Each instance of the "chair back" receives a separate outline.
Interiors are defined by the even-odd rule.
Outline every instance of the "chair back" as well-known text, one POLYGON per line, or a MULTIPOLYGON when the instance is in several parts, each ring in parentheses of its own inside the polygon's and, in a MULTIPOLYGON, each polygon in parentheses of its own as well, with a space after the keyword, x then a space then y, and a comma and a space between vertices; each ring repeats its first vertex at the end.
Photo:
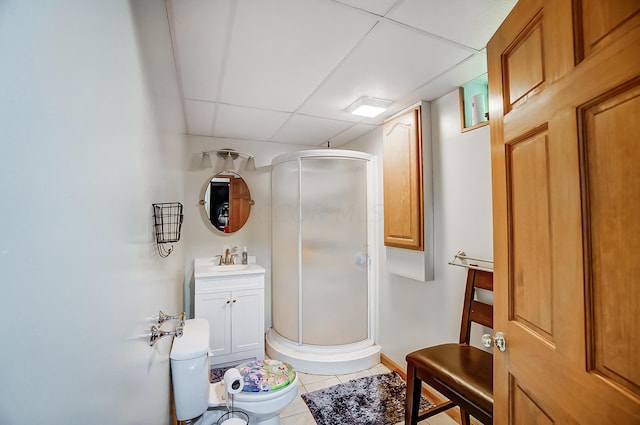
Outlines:
POLYGON ((477 323, 486 327, 493 329, 493 305, 487 303, 476 299, 476 289, 481 289, 493 292, 493 272, 469 268, 467 276, 461 325, 460 338, 459 342, 462 344, 469 344, 471 331, 471 323, 477 323))

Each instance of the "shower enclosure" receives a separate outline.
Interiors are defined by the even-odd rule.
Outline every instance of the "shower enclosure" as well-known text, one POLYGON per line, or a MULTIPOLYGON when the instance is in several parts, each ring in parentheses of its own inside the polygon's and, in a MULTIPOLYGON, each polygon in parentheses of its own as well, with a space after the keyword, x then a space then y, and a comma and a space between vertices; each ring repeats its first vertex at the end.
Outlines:
POLYGON ((375 298, 372 247, 374 226, 371 214, 374 208, 373 171, 373 157, 362 152, 323 149, 297 152, 278 156, 272 162, 272 327, 267 334, 267 353, 270 357, 286 361, 302 372, 318 374, 344 374, 366 369, 378 363, 380 348, 374 341, 375 298))

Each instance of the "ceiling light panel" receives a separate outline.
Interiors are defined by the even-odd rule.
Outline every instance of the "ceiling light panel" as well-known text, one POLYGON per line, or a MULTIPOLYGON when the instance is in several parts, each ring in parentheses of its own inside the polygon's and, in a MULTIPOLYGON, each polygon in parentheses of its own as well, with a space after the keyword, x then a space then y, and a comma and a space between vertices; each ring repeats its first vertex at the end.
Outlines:
POLYGON ((354 115, 372 118, 377 116, 384 112, 390 106, 392 102, 389 100, 378 99, 364 96, 357 100, 346 109, 354 115))

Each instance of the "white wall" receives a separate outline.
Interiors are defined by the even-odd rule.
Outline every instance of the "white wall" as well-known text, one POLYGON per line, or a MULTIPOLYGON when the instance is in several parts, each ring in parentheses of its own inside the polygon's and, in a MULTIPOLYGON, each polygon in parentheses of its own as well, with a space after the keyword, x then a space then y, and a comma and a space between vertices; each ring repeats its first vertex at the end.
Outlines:
MULTIPOLYGON (((492 233, 489 134, 489 126, 464 133, 460 132, 458 94, 457 90, 431 102, 433 157, 435 241, 435 280, 427 282, 416 281, 391 274, 385 269, 386 249, 382 244, 383 222, 381 214, 371 214, 379 227, 378 340, 384 353, 401 366, 405 366, 404 355, 415 349, 443 342, 456 341, 459 333, 461 309, 466 270, 447 264, 458 250, 465 250, 469 255, 492 259, 492 233)), ((285 152, 309 149, 308 145, 290 145, 188 136, 188 168, 185 179, 185 216, 184 233, 187 243, 185 250, 185 302, 187 310, 191 308, 189 299, 193 283, 193 257, 210 257, 221 252, 223 244, 242 246, 247 245, 249 250, 266 269, 266 328, 271 324, 271 296, 270 285, 271 257, 270 164, 273 157, 285 152), (230 147, 255 155, 258 169, 255 173, 239 172, 247 182, 256 204, 245 227, 233 235, 214 234, 204 226, 197 201, 203 186, 215 172, 199 169, 200 153, 205 150, 218 149, 230 147)), ((378 178, 379 204, 375 210, 382 212, 382 132, 379 128, 340 148, 366 152, 378 157, 378 178)))
MULTIPOLYGON (((223 244, 245 245, 270 272, 270 174, 266 167, 277 154, 310 147, 188 137, 186 158, 182 162, 184 145, 174 69, 165 59, 171 57, 166 29, 163 2, 152 0, 119 1, 67 0, 28 2, 6 0, 0 3, 0 77, 0 277, 0 310, 4 318, 4 340, 0 354, 0 423, 20 424, 117 423, 169 423, 168 338, 151 348, 147 344, 148 330, 158 309, 173 313, 182 309, 183 279, 189 286, 193 258, 220 253, 223 244), (196 205, 202 185, 213 172, 195 169, 200 150, 230 147, 255 155, 259 170, 252 175, 244 173, 256 203, 246 228, 226 238, 212 233, 203 224, 196 205), (169 258, 160 260, 155 250, 151 203, 183 200, 185 215, 182 238, 169 258), (146 70, 164 70, 160 74, 149 80, 146 70), (153 44, 138 45, 138 34, 153 44)), ((436 224, 436 281, 418 282, 388 274, 384 265, 384 247, 380 246, 379 313, 378 340, 387 356, 403 366, 405 354, 415 348, 457 338, 464 270, 445 265, 459 248, 481 257, 492 257, 491 234, 488 127, 460 135, 458 126, 457 91, 432 103, 436 224)), ((380 155, 382 138, 378 129, 345 147, 380 155)), ((270 326, 270 294, 268 290, 267 322, 270 326)))
MULTIPOLYGON (((401 366, 406 367, 405 355, 418 348, 445 342, 457 341, 460 327, 462 300, 466 274, 464 269, 447 264, 458 250, 464 250, 469 255, 484 258, 492 258, 492 233, 489 130, 488 126, 465 133, 460 132, 458 94, 457 90, 431 102, 434 196, 435 280, 426 282, 417 281, 390 274, 385 267, 386 251, 382 243, 383 219, 378 220, 380 239, 380 262, 378 296, 379 301, 378 340, 384 354, 401 366)), ((378 156, 380 171, 382 167, 382 130, 377 129, 348 144, 344 148, 363 151, 378 156)), ((380 193, 379 198, 382 204, 382 176, 380 172, 378 185, 380 193)))
MULTIPOLYGON (((158 309, 176 313, 181 307, 183 264, 181 242, 169 259, 160 259, 155 251, 151 203, 183 200, 183 147, 175 87, 145 81, 144 70, 155 54, 145 51, 145 65, 140 59, 129 1, 65 0, 28 2, 7 0, 0 2, 0 163, 0 309, 3 319, 3 338, 0 351, 0 424, 169 424, 169 338, 150 348, 147 332, 158 309)), ((135 0, 136 15, 163 14, 164 2, 135 0)), ((147 22, 139 26, 161 45, 168 40, 166 31, 147 22)))
MULTIPOLYGON (((183 229, 186 242, 185 255, 185 309, 193 315, 192 303, 193 291, 193 258, 210 257, 223 253, 223 245, 238 246, 240 250, 246 245, 250 256, 255 256, 257 263, 265 267, 265 330, 271 326, 271 160, 282 153, 311 149, 308 145, 296 145, 223 139, 209 137, 187 136, 187 169, 185 177, 185 216, 183 229), (236 159, 236 170, 247 183, 252 197, 256 204, 252 206, 248 221, 240 231, 230 234, 212 231, 205 225, 198 202, 204 185, 217 172, 212 169, 200 169, 201 152, 209 150, 230 148, 255 156, 257 170, 253 172, 245 172, 239 167, 245 163, 236 159)), ((222 161, 212 155, 214 166, 222 166, 222 161)))

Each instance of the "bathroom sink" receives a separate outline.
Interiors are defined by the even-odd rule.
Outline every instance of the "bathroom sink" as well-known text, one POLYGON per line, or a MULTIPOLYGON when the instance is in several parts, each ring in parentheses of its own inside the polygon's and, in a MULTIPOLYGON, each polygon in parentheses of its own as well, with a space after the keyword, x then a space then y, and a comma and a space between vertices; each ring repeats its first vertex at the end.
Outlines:
POLYGON ((261 266, 255 263, 245 264, 238 264, 218 265, 219 258, 196 258, 194 261, 194 276, 199 278, 202 277, 208 277, 223 276, 227 277, 236 275, 265 273, 265 269, 261 266))
POLYGON ((217 265, 212 267, 212 271, 219 272, 227 272, 236 271, 247 270, 250 266, 247 264, 232 264, 228 265, 217 265))

